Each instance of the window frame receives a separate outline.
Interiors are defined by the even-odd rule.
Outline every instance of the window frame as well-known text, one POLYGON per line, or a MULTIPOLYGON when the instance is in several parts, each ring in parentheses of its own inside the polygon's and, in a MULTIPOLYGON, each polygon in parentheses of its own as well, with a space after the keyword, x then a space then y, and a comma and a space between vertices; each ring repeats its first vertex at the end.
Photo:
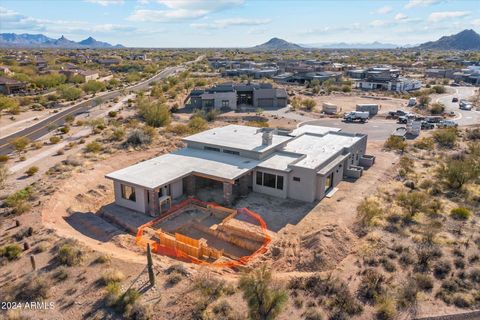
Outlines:
POLYGON ((120 183, 121 195, 122 199, 128 200, 129 201, 136 202, 136 196, 135 187, 129 185, 121 184, 120 183), (127 191, 131 191, 130 192, 129 196, 127 196, 127 191))

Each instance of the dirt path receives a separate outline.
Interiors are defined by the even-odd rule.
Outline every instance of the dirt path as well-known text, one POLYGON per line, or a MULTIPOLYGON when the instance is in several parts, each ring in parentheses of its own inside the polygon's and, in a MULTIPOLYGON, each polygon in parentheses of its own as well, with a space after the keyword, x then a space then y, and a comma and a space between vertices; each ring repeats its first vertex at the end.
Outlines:
MULTIPOLYGON (((84 195, 90 190, 96 189, 98 185, 110 186, 108 198, 109 196, 113 201, 113 195, 111 189, 111 182, 103 176, 107 173, 116 170, 154 156, 158 153, 159 148, 143 151, 121 152, 110 158, 101 161, 88 168, 82 172, 75 173, 58 188, 62 191, 57 192, 47 201, 43 205, 41 211, 43 224, 48 228, 54 229, 59 236, 67 238, 73 238, 78 240, 95 250, 122 260, 143 263, 145 259, 144 256, 127 249, 121 248, 116 244, 110 241, 106 242, 102 242, 83 234, 77 230, 64 219, 69 216, 70 209, 75 203, 74 199, 79 195, 84 195)), ((92 202, 89 209, 94 212, 105 203, 92 202)))

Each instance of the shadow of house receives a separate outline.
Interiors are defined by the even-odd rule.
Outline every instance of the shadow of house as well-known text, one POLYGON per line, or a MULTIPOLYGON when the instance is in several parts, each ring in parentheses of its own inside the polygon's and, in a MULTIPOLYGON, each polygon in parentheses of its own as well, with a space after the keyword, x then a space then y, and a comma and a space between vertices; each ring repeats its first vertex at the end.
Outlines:
POLYGON ((91 212, 74 212, 69 216, 65 218, 65 221, 70 224, 73 228, 84 235, 102 242, 107 242, 111 240, 114 236, 125 233, 120 230, 120 229, 101 218, 100 216, 91 212))

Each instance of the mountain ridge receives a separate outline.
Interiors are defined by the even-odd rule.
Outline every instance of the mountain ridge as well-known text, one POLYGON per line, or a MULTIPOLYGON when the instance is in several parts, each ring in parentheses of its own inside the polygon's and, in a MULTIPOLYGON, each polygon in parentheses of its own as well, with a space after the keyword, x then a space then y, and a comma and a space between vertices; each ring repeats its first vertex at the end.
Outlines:
POLYGON ((120 48, 124 46, 120 45, 113 45, 107 42, 98 41, 91 36, 78 42, 67 39, 64 35, 57 39, 48 37, 42 34, 31 34, 25 33, 21 34, 11 33, 0 33, 0 47, 28 47, 63 48, 120 48))

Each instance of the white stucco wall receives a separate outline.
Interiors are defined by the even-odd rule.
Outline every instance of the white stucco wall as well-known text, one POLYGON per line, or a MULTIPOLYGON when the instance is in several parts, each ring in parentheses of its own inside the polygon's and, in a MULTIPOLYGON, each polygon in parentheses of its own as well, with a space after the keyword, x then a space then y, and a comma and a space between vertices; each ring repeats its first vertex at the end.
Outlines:
POLYGON ((288 176, 288 197, 294 199, 304 201, 311 202, 315 200, 316 192, 316 172, 310 169, 298 167, 293 167, 291 171, 288 176), (292 179, 295 177, 301 178, 299 182, 292 179))
POLYGON ((121 183, 117 181, 114 181, 114 185, 115 203, 118 205, 140 212, 146 213, 148 208, 147 204, 146 195, 146 190, 142 188, 138 187, 133 187, 135 190, 136 200, 135 202, 122 198, 121 189, 121 183))

